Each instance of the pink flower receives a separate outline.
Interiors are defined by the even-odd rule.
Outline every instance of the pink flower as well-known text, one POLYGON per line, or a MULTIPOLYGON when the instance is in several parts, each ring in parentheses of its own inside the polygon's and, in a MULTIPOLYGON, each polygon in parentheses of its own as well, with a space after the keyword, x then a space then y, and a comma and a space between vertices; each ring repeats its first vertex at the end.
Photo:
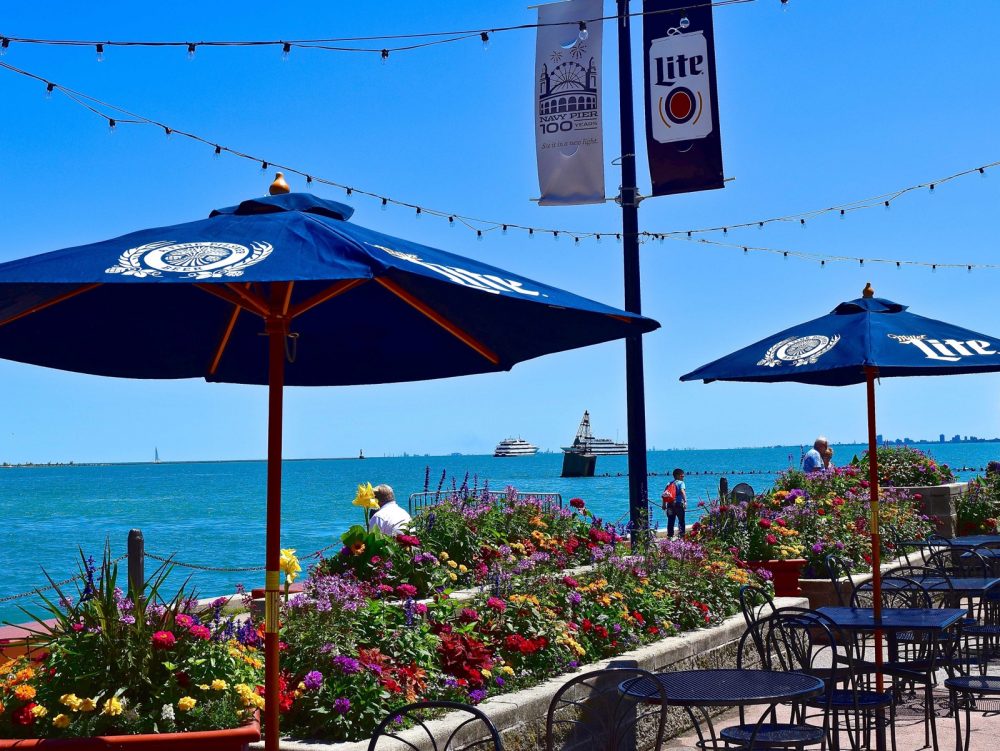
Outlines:
POLYGON ((772 525, 771 521, 766 519, 759 519, 759 526, 764 529, 769 529, 772 525))
POLYGON ((190 615, 182 614, 178 614, 175 618, 175 623, 178 627, 187 629, 191 627, 194 623, 193 619, 190 615))
POLYGON ((414 597, 417 593, 417 589, 414 585, 408 584, 402 584, 395 587, 395 592, 402 598, 409 598, 414 597))
POLYGON ((172 632, 166 631, 158 631, 153 634, 151 641, 154 648, 159 649, 169 649, 173 647, 176 642, 176 638, 172 632))
POLYGON ((578 586, 578 581, 569 576, 565 576, 562 580, 562 583, 569 588, 574 589, 578 586))
POLYGON ((772 534, 768 534, 765 538, 767 544, 772 545, 776 544, 778 542, 777 537, 772 534))
POLYGON ((421 545, 421 541, 418 537, 404 534, 396 535, 397 542, 408 547, 417 547, 421 545))
POLYGON ((585 501, 580 498, 574 498, 570 500, 570 505, 574 508, 581 509, 585 507, 585 501))
POLYGON ((496 597, 490 597, 487 601, 487 607, 498 612, 502 612, 506 610, 507 606, 505 602, 501 599, 496 597))
POLYGON ((207 627, 200 625, 193 625, 189 630, 190 635, 196 638, 204 640, 209 640, 211 636, 211 632, 207 627))

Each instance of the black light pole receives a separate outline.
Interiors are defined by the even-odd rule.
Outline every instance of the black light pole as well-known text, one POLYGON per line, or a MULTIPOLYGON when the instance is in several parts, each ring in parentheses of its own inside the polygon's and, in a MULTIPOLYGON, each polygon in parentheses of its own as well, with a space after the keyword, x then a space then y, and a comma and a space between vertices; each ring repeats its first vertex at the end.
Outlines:
MULTIPOLYGON (((636 175, 629 0, 617 0, 622 184, 619 199, 622 208, 623 228, 625 310, 629 312, 641 314, 641 298, 638 225, 638 207, 639 201, 636 175)), ((628 432, 629 511, 632 543, 636 544, 645 536, 649 526, 643 356, 642 335, 633 335, 626 338, 626 387, 628 432)))

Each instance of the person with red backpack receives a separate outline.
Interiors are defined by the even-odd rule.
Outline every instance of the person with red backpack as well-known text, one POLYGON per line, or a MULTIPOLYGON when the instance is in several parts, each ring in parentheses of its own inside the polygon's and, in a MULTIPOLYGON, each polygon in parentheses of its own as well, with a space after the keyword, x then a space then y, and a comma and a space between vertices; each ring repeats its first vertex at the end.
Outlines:
POLYGON ((675 521, 679 537, 684 537, 685 531, 686 487, 684 481, 685 472, 678 468, 673 470, 673 479, 666 487, 661 495, 662 507, 667 514, 667 533, 670 538, 674 537, 675 521))

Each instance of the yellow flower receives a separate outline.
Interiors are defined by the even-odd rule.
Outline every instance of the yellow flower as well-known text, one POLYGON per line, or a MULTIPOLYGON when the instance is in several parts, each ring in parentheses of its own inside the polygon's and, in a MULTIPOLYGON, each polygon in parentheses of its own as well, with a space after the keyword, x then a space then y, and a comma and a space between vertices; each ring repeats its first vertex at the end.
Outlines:
POLYGON ((61 713, 53 717, 52 722, 55 727, 62 729, 68 727, 71 721, 69 717, 65 714, 61 713))
POLYGON ((195 707, 197 703, 197 700, 189 696, 185 696, 178 700, 177 706, 180 711, 189 711, 195 707))
POLYGON ((501 669, 501 671, 508 675, 512 676, 514 675, 514 671, 510 666, 504 665, 501 669))
POLYGON ((207 690, 209 689, 209 685, 207 684, 198 684, 198 688, 202 690, 207 690))
POLYGON ((468 567, 463 564, 458 566, 458 568, 461 573, 467 573, 468 571, 468 567))
POLYGON ((487 669, 483 669, 482 671, 481 669, 481 674, 484 678, 488 678, 487 679, 492 677, 492 673, 491 671, 487 669))
POLYGON ((374 494, 374 490, 370 482, 362 484, 358 485, 357 493, 351 504, 364 508, 373 509, 380 508, 374 494))
POLYGON ((212 690, 221 691, 228 689, 228 685, 226 681, 221 679, 216 679, 212 681, 211 686, 212 690))
POLYGON ((85 698, 80 701, 78 709, 82 712, 91 712, 95 711, 97 707, 97 703, 95 699, 91 698, 85 698))
POLYGON ((123 713, 123 703, 116 697, 111 697, 105 701, 101 713, 102 715, 117 716, 123 713))
POLYGON ((36 697, 36 689, 29 685, 23 684, 17 686, 14 690, 14 694, 16 698, 23 701, 27 701, 36 697))
POLYGON ((31 710, 32 715, 36 718, 41 718, 45 717, 48 713, 48 709, 42 705, 35 705, 31 710))
POLYGON ((75 711, 79 710, 82 702, 76 695, 72 693, 64 694, 60 697, 60 703, 75 711))
POLYGON ((456 581, 458 577, 457 576, 455 573, 449 573, 449 579, 452 581, 456 581))
POLYGON ((445 551, 440 551, 442 552, 438 556, 440 560, 447 561, 449 558, 449 554, 445 551))
POLYGON ((29 680, 35 676, 35 672, 32 668, 29 667, 18 670, 15 676, 15 680, 19 682, 23 682, 29 680))
POLYGON ((453 569, 458 567, 458 565, 454 560, 450 560, 447 564, 450 568, 454 568, 453 569))
POLYGON ((285 580, 287 584, 291 584, 302 570, 299 561, 295 555, 295 549, 281 549, 279 566, 281 571, 285 574, 285 580))
POLYGON ((355 555, 359 555, 364 552, 366 547, 363 542, 358 541, 354 543, 350 546, 351 553, 355 555))

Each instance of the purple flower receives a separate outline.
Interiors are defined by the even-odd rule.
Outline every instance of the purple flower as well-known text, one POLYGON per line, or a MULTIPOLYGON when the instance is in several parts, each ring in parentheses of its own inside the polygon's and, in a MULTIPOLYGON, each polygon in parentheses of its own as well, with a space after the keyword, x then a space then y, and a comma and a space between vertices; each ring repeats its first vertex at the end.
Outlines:
POLYGON ((338 655, 332 659, 333 665, 346 675, 351 675, 360 672, 361 666, 358 660, 344 655, 338 655))
POLYGON ((571 605, 578 605, 582 601, 582 597, 580 593, 573 591, 568 596, 568 600, 571 605))
POLYGON ((824 548, 823 543, 817 542, 812 545, 812 551, 817 554, 822 553, 824 548))
POLYGON ((343 715, 349 712, 351 705, 350 700, 345 697, 339 697, 335 700, 333 708, 335 713, 343 715))
POLYGON ((120 622, 126 625, 134 625, 136 621, 133 615, 125 615, 120 618, 120 622))
POLYGON ((469 699, 472 704, 477 704, 483 701, 487 696, 487 691, 483 689, 476 689, 469 692, 469 699))
POLYGON ((498 687, 502 687, 505 685, 505 681, 502 677, 498 676, 495 677, 495 682, 498 687))
POLYGON ((323 675, 318 671, 313 670, 306 674, 303 681, 306 688, 310 690, 314 690, 320 687, 323 682, 323 675))

